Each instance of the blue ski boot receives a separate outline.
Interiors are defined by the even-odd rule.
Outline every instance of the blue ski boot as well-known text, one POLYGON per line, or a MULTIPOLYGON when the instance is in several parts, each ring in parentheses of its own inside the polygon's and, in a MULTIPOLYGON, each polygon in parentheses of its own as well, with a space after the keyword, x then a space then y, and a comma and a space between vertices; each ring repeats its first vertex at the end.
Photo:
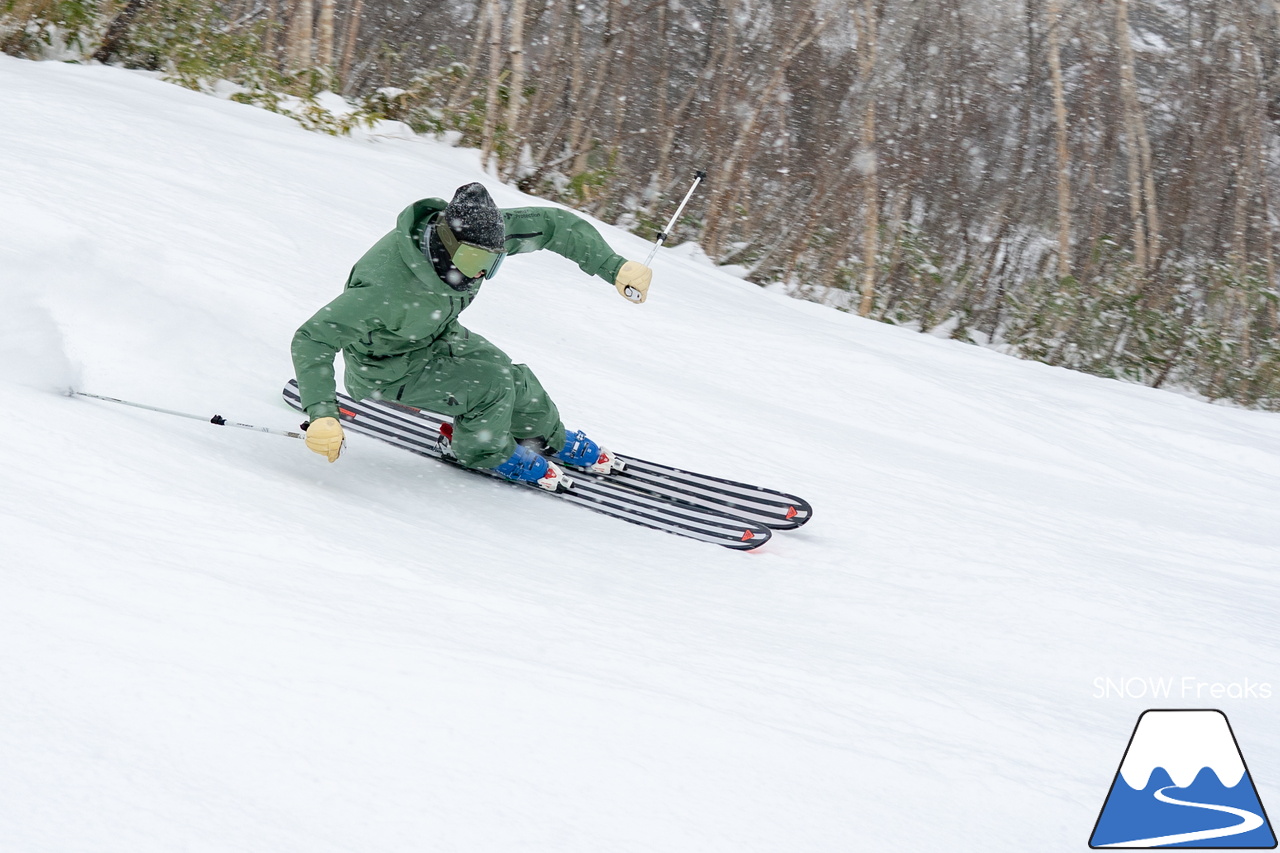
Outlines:
POLYGON ((624 470, 626 463, 607 449, 601 447, 586 436, 584 432, 566 432, 566 442, 564 447, 551 458, 564 464, 585 469, 593 473, 605 474, 624 470))
POLYGON ((499 474, 510 480, 532 483, 542 488, 553 492, 562 486, 569 489, 573 482, 566 477, 560 467, 528 447, 517 444, 515 451, 509 459, 492 469, 499 474))

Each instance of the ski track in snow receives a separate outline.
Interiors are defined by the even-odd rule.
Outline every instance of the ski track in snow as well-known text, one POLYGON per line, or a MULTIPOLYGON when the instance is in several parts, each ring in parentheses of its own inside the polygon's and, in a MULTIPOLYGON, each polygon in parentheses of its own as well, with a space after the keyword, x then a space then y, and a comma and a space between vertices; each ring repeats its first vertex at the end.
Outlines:
MULTIPOLYGON (((351 265, 410 201, 483 178, 475 152, 402 137, 335 139, 302 131, 291 120, 118 69, 0 59, 0 385, 7 399, 0 434, 0 848, 18 851, 584 851, 1081 850, 1135 717, 1153 701, 1092 698, 1097 676, 1189 675, 1205 681, 1279 681, 1276 619, 1280 556, 1280 416, 1228 408, 1002 356, 779 297, 671 251, 659 252, 650 302, 636 307, 550 252, 510 259, 463 321, 535 370, 575 427, 627 453, 796 492, 814 503, 814 521, 749 555, 679 540, 457 472, 358 437, 332 467, 292 442, 58 395, 66 387, 290 430, 298 419, 279 399, 292 331, 339 290, 351 265)), ((1235 724, 1265 803, 1280 781, 1276 700, 1218 701, 1235 724)), ((605 228, 619 252, 643 259, 643 239, 605 228)), ((534 202, 489 182, 500 205, 534 202)))
POLYGON ((1175 799, 1164 793, 1168 789, 1177 789, 1176 784, 1153 791, 1154 798, 1165 803, 1225 813, 1240 818, 1240 822, 1227 827, 1172 834, 1162 836, 1104 845, 1109 848, 1147 848, 1180 844, 1228 837, 1246 833, 1258 828, 1264 824, 1263 817, 1248 810, 1222 805, 1199 803, 1175 799))

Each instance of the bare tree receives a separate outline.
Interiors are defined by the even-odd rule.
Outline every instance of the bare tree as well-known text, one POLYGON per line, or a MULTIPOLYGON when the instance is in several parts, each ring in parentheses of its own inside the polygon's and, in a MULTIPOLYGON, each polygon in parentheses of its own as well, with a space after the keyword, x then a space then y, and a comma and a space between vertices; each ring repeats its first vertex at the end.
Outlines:
POLYGON ((316 64, 322 68, 331 69, 334 65, 334 41, 335 7, 336 0, 319 0, 319 13, 317 21, 316 37, 316 64))
POLYGON ((523 137, 523 130, 521 125, 526 79, 524 37, 524 20, 526 12, 526 0, 512 0, 510 44, 509 50, 511 71, 506 122, 508 134, 512 140, 508 164, 503 171, 509 177, 514 175, 519 166, 521 147, 519 142, 523 137))
POLYGON ((1068 143, 1067 115, 1059 45, 1061 37, 1062 19, 1059 0, 1049 0, 1047 9, 1048 25, 1048 57, 1052 87, 1053 109, 1055 124, 1058 224, 1057 274, 1059 279, 1064 279, 1071 275, 1071 165, 1068 143))
POLYGON ((360 22, 363 4, 363 0, 354 0, 348 18, 347 27, 344 35, 339 78, 345 82, 349 76, 359 33, 360 22))
POLYGON ((501 4, 500 0, 485 0, 488 20, 488 75, 486 91, 485 112, 481 156, 482 168, 489 169, 495 154, 497 125, 499 109, 499 87, 502 70, 502 33, 501 4))
POLYGON ((761 142, 756 130, 763 114, 782 82, 791 63, 826 27, 828 20, 811 13, 801 17, 794 26, 790 42, 779 57, 771 75, 736 132, 733 143, 721 168, 724 178, 715 184, 707 203, 707 221, 704 245, 710 255, 715 258, 720 252, 729 213, 749 182, 749 175, 744 166, 761 142))
POLYGON ((874 306, 876 273, 878 260, 879 211, 878 161, 876 147, 876 99, 874 85, 877 45, 877 20, 874 0, 864 0, 860 16, 855 10, 854 14, 858 35, 859 69, 865 102, 861 130, 861 149, 859 153, 859 169, 863 176, 863 202, 864 212, 862 258, 863 267, 858 312, 861 317, 869 316, 874 306))
POLYGON ((1145 271, 1158 255, 1160 236, 1151 160, 1151 151, 1145 123, 1138 98, 1134 55, 1128 13, 1129 0, 1115 0, 1116 42, 1120 57, 1120 86, 1123 102, 1123 120, 1127 139, 1130 207, 1133 223, 1135 258, 1140 269, 1145 271))
POLYGON ((312 0, 295 0, 285 42, 286 65, 291 70, 300 70, 311 67, 313 63, 313 43, 314 9, 312 0))

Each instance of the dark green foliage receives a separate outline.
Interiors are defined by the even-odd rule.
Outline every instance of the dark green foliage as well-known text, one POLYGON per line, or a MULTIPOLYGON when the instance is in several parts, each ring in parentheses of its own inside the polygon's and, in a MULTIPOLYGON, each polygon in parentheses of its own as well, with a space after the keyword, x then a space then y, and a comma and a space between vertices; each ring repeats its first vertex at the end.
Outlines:
POLYGON ((478 136, 483 123, 483 100, 477 105, 474 99, 466 104, 466 109, 452 112, 447 110, 447 98, 454 86, 466 76, 467 68, 463 63, 453 62, 439 68, 421 72, 414 77, 404 89, 385 87, 366 95, 361 102, 363 109, 384 118, 404 122, 416 133, 438 134, 448 130, 458 130, 478 136))
POLYGON ((124 66, 163 71, 175 82, 188 88, 199 89, 211 81, 223 78, 247 85, 263 85, 272 82, 268 64, 261 50, 265 24, 261 23, 243 27, 234 27, 223 4, 188 0, 154 0, 146 6, 133 25, 119 54, 119 60, 124 66))
POLYGON ((34 59, 42 57, 51 49, 65 47, 82 52, 88 41, 97 35, 98 4, 89 0, 0 0, 0 19, 8 19, 10 26, 0 29, 0 51, 11 55, 34 59))

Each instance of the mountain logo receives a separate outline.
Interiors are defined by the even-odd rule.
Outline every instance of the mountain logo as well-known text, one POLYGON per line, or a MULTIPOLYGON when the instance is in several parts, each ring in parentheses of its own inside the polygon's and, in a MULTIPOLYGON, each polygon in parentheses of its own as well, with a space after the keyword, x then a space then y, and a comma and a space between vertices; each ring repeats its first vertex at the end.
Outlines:
POLYGON ((1140 715, 1090 838, 1089 848, 1196 848, 1273 849, 1278 844, 1227 718, 1220 710, 1152 710, 1140 715))

